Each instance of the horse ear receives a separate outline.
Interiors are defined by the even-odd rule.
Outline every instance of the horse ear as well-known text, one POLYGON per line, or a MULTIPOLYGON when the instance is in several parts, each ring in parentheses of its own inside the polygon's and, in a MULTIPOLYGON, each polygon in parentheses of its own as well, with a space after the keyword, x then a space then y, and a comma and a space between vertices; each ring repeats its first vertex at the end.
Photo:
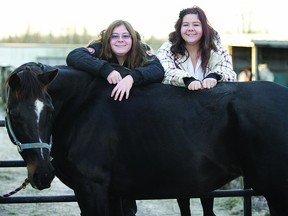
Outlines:
POLYGON ((20 79, 20 78, 16 72, 15 74, 11 75, 11 78, 10 76, 8 84, 10 88, 15 88, 19 85, 21 80, 20 79))
POLYGON ((46 85, 50 84, 55 78, 58 74, 58 69, 54 69, 56 70, 49 71, 38 75, 38 77, 43 84, 46 85))

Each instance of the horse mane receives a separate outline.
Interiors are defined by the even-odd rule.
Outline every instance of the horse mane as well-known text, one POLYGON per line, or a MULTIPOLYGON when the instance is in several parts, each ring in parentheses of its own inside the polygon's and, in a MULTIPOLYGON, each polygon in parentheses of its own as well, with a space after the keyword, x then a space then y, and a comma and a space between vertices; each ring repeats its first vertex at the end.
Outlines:
POLYGON ((20 79, 20 83, 16 86, 14 86, 15 88, 15 95, 18 100, 23 100, 28 98, 29 97, 34 97, 38 98, 44 96, 46 92, 46 86, 41 82, 37 76, 42 73, 43 73, 43 69, 42 64, 38 64, 33 62, 29 62, 22 65, 14 70, 7 78, 5 82, 6 87, 10 86, 9 85, 9 81, 13 75, 17 74, 20 79))

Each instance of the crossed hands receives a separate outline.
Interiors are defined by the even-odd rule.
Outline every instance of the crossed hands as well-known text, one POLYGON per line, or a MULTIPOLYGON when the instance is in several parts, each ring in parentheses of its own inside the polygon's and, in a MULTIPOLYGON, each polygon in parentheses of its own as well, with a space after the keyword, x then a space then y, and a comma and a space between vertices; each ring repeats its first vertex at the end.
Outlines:
POLYGON ((208 88, 209 89, 215 87, 217 84, 217 80, 213 78, 208 78, 204 79, 201 83, 201 81, 197 80, 192 81, 188 86, 188 89, 191 90, 196 90, 208 88))
POLYGON ((130 91, 130 90, 132 87, 134 81, 131 75, 127 75, 126 77, 122 78, 119 72, 115 70, 114 70, 108 75, 107 80, 109 83, 110 84, 116 84, 116 85, 112 91, 111 96, 112 97, 114 97, 114 100, 119 100, 120 102, 123 98, 125 93, 126 95, 125 99, 128 99, 130 91))

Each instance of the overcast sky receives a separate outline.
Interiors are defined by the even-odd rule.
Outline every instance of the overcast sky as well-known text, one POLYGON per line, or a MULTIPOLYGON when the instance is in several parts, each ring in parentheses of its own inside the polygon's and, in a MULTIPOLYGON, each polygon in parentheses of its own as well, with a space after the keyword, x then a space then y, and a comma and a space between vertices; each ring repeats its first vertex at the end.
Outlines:
POLYGON ((123 19, 128 21, 147 39, 152 35, 159 38, 166 37, 173 29, 179 13, 182 9, 190 6, 197 5, 204 9, 209 20, 213 27, 221 33, 225 33, 230 32, 234 33, 242 29, 242 20, 245 20, 244 25, 250 24, 253 30, 267 31, 276 34, 288 35, 288 29, 285 23, 288 19, 287 7, 284 5, 284 0, 274 0, 269 4, 261 0, 219 0, 215 1, 209 0, 178 0, 174 1, 160 0, 147 0, 143 1, 133 0, 106 0, 102 1, 94 0, 82 0, 78 1, 72 0, 68 1, 54 0, 5 0, 1 2, 0 24, 1 26, 0 37, 9 35, 22 34, 29 28, 33 32, 39 32, 45 34, 52 33, 56 35, 61 34, 66 34, 75 30, 81 33, 85 27, 90 34, 97 34, 106 27, 113 21, 117 19, 123 19))

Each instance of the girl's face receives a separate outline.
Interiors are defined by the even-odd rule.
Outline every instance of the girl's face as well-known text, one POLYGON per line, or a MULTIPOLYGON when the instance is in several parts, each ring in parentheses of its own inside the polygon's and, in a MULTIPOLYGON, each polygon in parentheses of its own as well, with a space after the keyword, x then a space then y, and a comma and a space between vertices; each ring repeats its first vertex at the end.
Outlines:
POLYGON ((121 58, 126 57, 127 54, 130 50, 132 46, 132 39, 130 34, 124 25, 121 25, 113 29, 111 36, 110 37, 110 44, 112 51, 116 56, 118 59, 118 57, 121 58))
POLYGON ((183 17, 183 21, 181 27, 181 35, 183 39, 186 43, 186 45, 194 45, 200 43, 201 38, 203 34, 201 21, 198 19, 198 15, 196 14, 188 14, 183 17))

